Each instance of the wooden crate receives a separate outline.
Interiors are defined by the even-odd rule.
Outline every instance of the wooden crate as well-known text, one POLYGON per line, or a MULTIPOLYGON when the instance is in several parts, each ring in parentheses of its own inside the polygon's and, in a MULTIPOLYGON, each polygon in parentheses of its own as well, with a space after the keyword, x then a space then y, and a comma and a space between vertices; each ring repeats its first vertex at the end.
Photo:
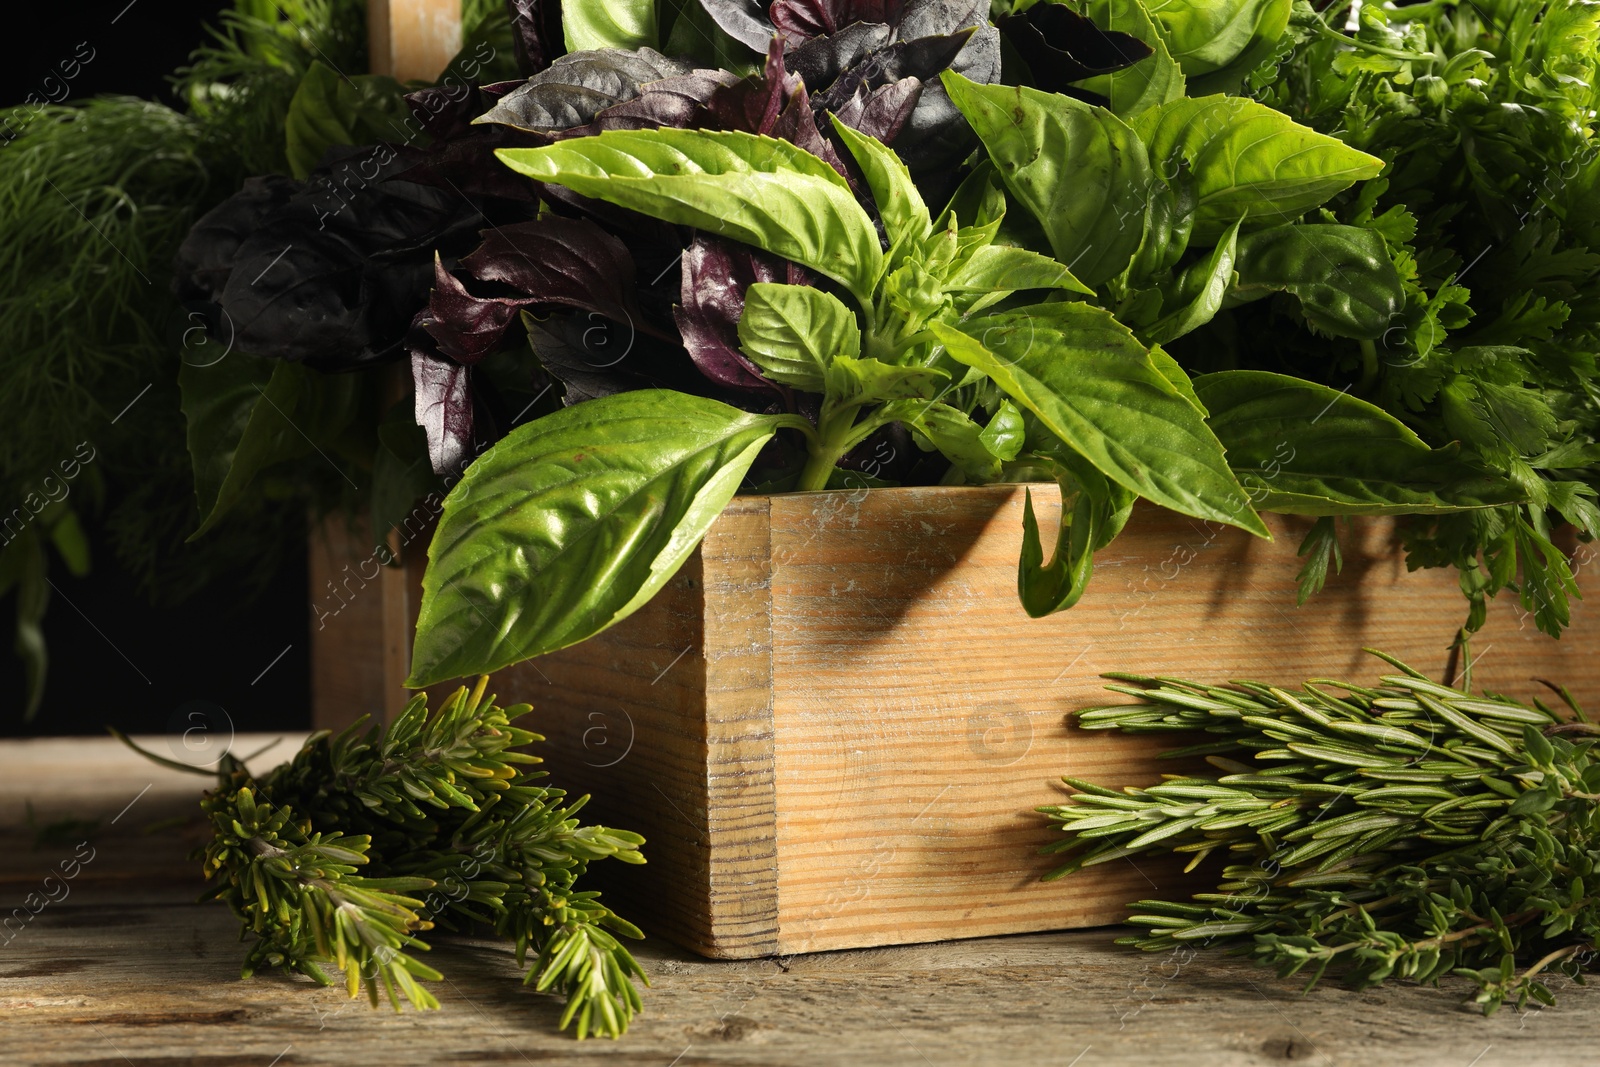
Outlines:
MULTIPOLYGON (((1124 534, 1098 557, 1090 592, 1071 611, 1030 620, 1016 601, 1015 580, 1023 497, 1020 486, 973 488, 913 488, 736 498, 679 575, 639 613, 591 641, 499 673, 492 687, 503 699, 533 703, 532 727, 546 735, 556 784, 595 796, 586 816, 644 833, 649 863, 608 885, 624 915, 709 957, 741 957, 1085 926, 1117 921, 1129 900, 1182 890, 1172 865, 1140 859, 1048 884, 1037 880, 1052 862, 1035 851, 1054 837, 1034 808, 1061 797, 1063 773, 1113 784, 1147 783, 1169 768, 1153 756, 1172 742, 1081 731, 1067 724, 1068 712, 1103 699, 1101 671, 1175 674, 1212 681, 1249 677, 1291 684, 1318 674, 1368 681, 1387 668, 1358 649, 1378 645, 1438 677, 1466 607, 1451 571, 1407 573, 1388 520, 1361 520, 1345 543, 1345 573, 1302 609, 1295 608, 1296 549, 1310 521, 1268 516, 1275 543, 1142 505, 1124 534)), ((1593 611, 1577 604, 1572 629, 1561 642, 1543 636, 1506 595, 1473 645, 1477 683, 1526 699, 1540 690, 1533 677, 1557 679, 1600 706, 1593 611)), ((406 601, 389 619, 414 618, 422 553, 410 554, 406 578, 383 587, 406 601)), ((1048 537, 1060 511, 1056 489, 1034 486, 1034 499, 1048 537)))

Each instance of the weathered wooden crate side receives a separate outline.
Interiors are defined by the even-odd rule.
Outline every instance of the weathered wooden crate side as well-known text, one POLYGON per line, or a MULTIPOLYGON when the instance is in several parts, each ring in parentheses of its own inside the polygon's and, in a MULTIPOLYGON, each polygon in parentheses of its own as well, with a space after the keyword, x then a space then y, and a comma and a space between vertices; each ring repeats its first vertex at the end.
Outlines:
MULTIPOLYGON (((1378 646, 1439 677, 1465 609, 1453 571, 1406 573, 1389 520, 1360 521, 1345 545, 1345 572, 1303 608, 1295 608, 1297 548, 1309 523, 1269 516, 1275 542, 1142 506, 1122 536, 1098 558, 1090 591, 1073 610, 1029 620, 1017 601, 1015 572, 1024 492, 1017 486, 776 497, 772 502, 772 613, 780 951, 809 951, 1116 922, 1128 901, 1182 890, 1174 865, 1123 861, 1056 883, 1038 881, 1054 860, 1035 852, 1051 836, 1032 808, 1055 801, 1063 773, 1115 785, 1152 782, 1165 770, 1154 755, 1173 742, 1079 730, 1066 724, 1073 709, 1123 699, 1103 691, 1106 670, 1175 675, 1214 681, 1251 677, 1294 686, 1316 674, 1367 682, 1389 669, 1359 648, 1378 646)), ((1476 682, 1525 699, 1541 691, 1533 676, 1556 678, 1600 702, 1592 625, 1580 606, 1565 641, 1550 640, 1504 596, 1474 646, 1476 682)), ((1046 531, 1057 522, 1059 496, 1035 486, 1034 500, 1046 531)))
POLYGON ((503 699, 532 702, 529 726, 544 735, 555 785, 594 797, 582 817, 644 834, 648 866, 640 870, 594 869, 619 912, 640 917, 644 925, 706 955, 742 958, 776 952, 776 884, 768 583, 767 497, 738 499, 726 510, 690 561, 645 608, 594 639, 496 674, 493 686, 503 699))
MULTIPOLYGON (((645 834, 646 868, 594 871, 621 912, 707 956, 740 957, 1099 924, 1119 919, 1128 900, 1183 890, 1172 862, 1120 862, 1059 883, 1038 882, 1052 861, 1036 852, 1052 835, 1034 808, 1062 796, 1061 774, 1116 784, 1147 783, 1171 768, 1154 757, 1169 741, 1081 731, 1067 724, 1071 710, 1117 698, 1103 691, 1102 671, 1178 674, 1208 680, 1250 677, 1294 685, 1318 673, 1367 682, 1387 669, 1359 648, 1381 646, 1438 677, 1465 608, 1451 571, 1406 573, 1389 520, 1358 521, 1345 541, 1345 571, 1304 608, 1295 608, 1295 554, 1308 522, 1270 517, 1275 543, 1146 507, 1098 561, 1090 592, 1071 611, 1029 620, 1015 598, 1022 487, 995 486, 737 498, 688 564, 643 610, 593 640, 497 674, 494 685, 504 701, 531 701, 557 785, 594 798, 584 817, 645 834)), ((1526 699, 1540 690, 1533 677, 1555 678, 1600 705, 1600 677, 1592 621, 1581 604, 1564 641, 1547 639, 1506 595, 1473 647, 1476 683, 1526 699)), ((1055 487, 1032 487, 1046 532, 1060 512, 1055 487)), ((422 554, 413 552, 404 584, 414 601, 422 554)))

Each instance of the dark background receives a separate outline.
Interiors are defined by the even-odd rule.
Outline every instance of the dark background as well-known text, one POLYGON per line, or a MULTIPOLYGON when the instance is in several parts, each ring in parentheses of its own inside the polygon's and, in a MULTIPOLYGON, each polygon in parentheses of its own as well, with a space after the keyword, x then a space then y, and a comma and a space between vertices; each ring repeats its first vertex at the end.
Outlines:
MULTIPOLYGON (((86 579, 74 579, 60 566, 51 567, 50 579, 56 586, 44 625, 51 663, 44 703, 32 723, 21 722, 23 675, 10 646, 13 599, 0 598, 0 736, 101 733, 108 724, 136 732, 180 731, 204 720, 213 729, 229 721, 239 731, 309 727, 309 613, 304 552, 286 552, 289 561, 261 597, 243 604, 236 590, 215 587, 175 608, 153 609, 116 568, 108 545, 93 543, 94 570, 86 579)), ((0 105, 21 104, 30 92, 45 96, 45 82, 86 43, 95 55, 70 82, 72 101, 104 93, 135 95, 175 104, 167 78, 205 38, 205 27, 226 5, 224 0, 137 0, 81 2, 28 5, 28 19, 11 23, 6 63, 0 65, 0 105)))

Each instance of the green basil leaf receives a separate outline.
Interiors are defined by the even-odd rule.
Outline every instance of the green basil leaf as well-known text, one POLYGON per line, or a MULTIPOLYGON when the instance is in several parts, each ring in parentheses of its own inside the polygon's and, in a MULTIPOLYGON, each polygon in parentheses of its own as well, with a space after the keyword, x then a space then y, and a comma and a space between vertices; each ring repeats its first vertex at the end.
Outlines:
POLYGON ((447 497, 429 553, 408 687, 418 688, 452 678, 488 672, 583 641, 636 611, 677 571, 732 496, 759 451, 781 426, 793 424, 794 416, 754 416, 715 401, 666 390, 636 390, 587 401, 516 428, 472 465, 447 497))
POLYGON ((1179 364, 1158 344, 1150 346, 1149 355, 1152 363, 1178 393, 1191 403, 1204 417, 1209 414, 1197 395, 1192 380, 1179 364))
POLYGON ((987 450, 998 459, 1009 462, 1018 456, 1025 441, 1026 429, 1022 414, 1010 400, 1004 398, 979 436, 987 450))
POLYGON ((1000 474, 999 461, 982 439, 983 429, 964 412, 947 404, 921 400, 901 400, 893 402, 883 414, 911 430, 920 447, 938 449, 970 482, 979 483, 994 481, 1000 474))
POLYGON ((1208 72, 1198 72, 1188 83, 1188 94, 1194 96, 1238 92, 1245 77, 1258 66, 1272 58, 1289 24, 1295 0, 1261 0, 1256 5, 1256 21, 1249 41, 1232 60, 1208 72))
POLYGON ((1041 288, 1058 289, 1093 296, 1093 291, 1077 279, 1060 262, 1036 252, 1010 246, 990 244, 973 249, 944 284, 947 291, 968 292, 1008 292, 1041 288))
POLYGON ((823 416, 825 421, 831 411, 888 400, 931 397, 943 387, 950 376, 937 368, 888 364, 873 358, 859 359, 846 355, 836 355, 826 370, 826 399, 823 416))
POLYGON ((1260 510, 1317 516, 1326 515, 1443 512, 1467 510, 1513 502, 1519 498, 1516 488, 1504 479, 1484 473, 1461 458, 1458 444, 1434 450, 1396 418, 1374 405, 1325 386, 1289 376, 1261 371, 1224 371, 1195 378, 1195 392, 1210 411, 1209 424, 1228 451, 1228 459, 1260 510))
POLYGON ((1376 176, 1383 167, 1382 161, 1298 124, 1269 107, 1240 97, 1213 96, 1173 101, 1145 112, 1133 119, 1133 127, 1149 149, 1149 160, 1165 174, 1176 170, 1179 163, 1187 163, 1194 177, 1197 204, 1193 240, 1215 242, 1235 220, 1243 219, 1255 226, 1292 221, 1352 184, 1376 176))
POLYGON ((319 164, 327 148, 338 145, 363 145, 404 140, 407 122, 413 121, 404 98, 406 90, 396 79, 379 75, 342 76, 320 61, 314 61, 299 82, 284 119, 286 157, 295 178, 304 180, 319 164))
POLYGON ((1267 532, 1229 468, 1221 446, 1197 410, 1152 362, 1144 346, 1105 310, 1082 303, 1064 302, 1040 305, 968 320, 956 327, 936 323, 929 326, 953 359, 982 371, 1020 405, 1033 413, 1060 441, 1112 481, 1159 504, 1194 517, 1225 522, 1267 537, 1267 532))
POLYGON ((218 360, 201 365, 184 360, 178 375, 199 515, 204 524, 217 508, 218 500, 233 463, 233 459, 253 413, 279 364, 272 361, 230 352, 218 360))
POLYGON ((810 286, 757 282, 748 287, 738 329, 742 352, 774 381, 811 392, 823 392, 827 368, 838 354, 857 358, 861 349, 861 334, 854 315, 837 297, 810 286))
POLYGON ((1283 290, 1297 297, 1308 323, 1328 334, 1364 340, 1381 339, 1405 304, 1404 288, 1382 236, 1370 229, 1330 224, 1278 226, 1240 237, 1235 265, 1238 276, 1225 306, 1240 304, 1283 290))
POLYGON ((907 168, 895 152, 879 141, 844 124, 834 115, 832 119, 834 127, 860 167, 883 222, 891 249, 906 249, 927 238, 932 228, 929 210, 907 168))
POLYGON ((988 237, 979 243, 989 243, 1007 212, 1004 189, 994 164, 989 159, 982 159, 974 164, 934 223, 936 229, 945 229, 953 217, 964 230, 989 228, 988 237))
POLYGON ((570 53, 605 48, 634 49, 659 46, 657 23, 656 0, 605 0, 601 2, 570 3, 562 5, 560 17, 565 39, 566 51, 570 53))
POLYGON ((1142 0, 1090 0, 1083 12, 1103 29, 1127 33, 1146 43, 1153 51, 1152 55, 1114 73, 1085 80, 1079 84, 1084 88, 1108 97, 1111 112, 1125 119, 1185 95, 1185 77, 1181 66, 1170 53, 1163 30, 1150 14, 1142 0))
POLYGON ((1176 281, 1172 296, 1181 306, 1140 332, 1141 337, 1154 344, 1169 343, 1210 321, 1221 308, 1235 280, 1235 256, 1240 222, 1236 221, 1206 258, 1181 274, 1176 281))
MULTIPOLYGON (((301 458, 329 445, 350 424, 358 410, 366 382, 356 374, 323 375, 294 363, 265 360, 234 353, 204 367, 186 363, 180 368, 179 379, 201 524, 188 539, 193 540, 207 532, 235 505, 258 474, 279 462, 301 458)), ((324 451, 329 463, 344 473, 324 451)))
POLYGON ((1124 271, 1141 242, 1148 197, 1159 183, 1152 175, 1143 143, 1128 125, 1108 111, 1065 96, 1020 87, 977 84, 947 70, 941 77, 951 98, 971 124, 1012 195, 1030 211, 1042 227, 1055 258, 1086 284, 1096 286, 1124 271))
POLYGON ((1026 492, 1023 520, 1023 537, 1018 570, 1018 594, 1026 613, 1035 618, 1073 607, 1086 590, 1091 576, 1094 553, 1109 544, 1125 526, 1137 495, 1103 477, 1080 457, 1065 452, 1048 457, 1057 468, 1063 506, 1054 555, 1049 565, 1044 564, 1042 543, 1031 499, 1031 490, 1026 492))
MULTIPOLYGON (((1181 66, 1185 75, 1192 77, 1219 70, 1230 64, 1249 48, 1257 34, 1267 8, 1274 6, 1274 0, 1146 0, 1147 9, 1156 22, 1170 54, 1181 66)), ((1277 30, 1280 36, 1287 24, 1287 12, 1284 12, 1284 25, 1277 30)))
POLYGON ((814 269, 844 285, 867 308, 884 266, 876 229, 842 177, 825 162, 782 140, 742 132, 664 129, 634 131, 612 130, 539 148, 496 150, 500 159, 518 173, 671 222, 751 244, 814 269))
POLYGON ((1123 290, 1138 290, 1165 283, 1187 250, 1195 218, 1195 191, 1192 175, 1182 170, 1165 182, 1158 182, 1151 188, 1139 247, 1120 279, 1123 290))

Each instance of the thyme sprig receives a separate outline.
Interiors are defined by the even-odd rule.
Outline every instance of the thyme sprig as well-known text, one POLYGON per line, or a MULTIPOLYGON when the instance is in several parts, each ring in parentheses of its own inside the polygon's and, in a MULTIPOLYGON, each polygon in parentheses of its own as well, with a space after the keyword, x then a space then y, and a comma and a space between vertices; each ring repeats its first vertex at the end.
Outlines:
POLYGON ((1570 722, 1537 699, 1530 705, 1436 683, 1392 657, 1374 652, 1401 672, 1383 676, 1375 688, 1317 678, 1292 691, 1251 681, 1215 687, 1175 679, 1119 674, 1108 688, 1137 701, 1080 711, 1080 727, 1130 732, 1202 732, 1213 739, 1164 754, 1173 757, 1203 757, 1220 775, 1167 774, 1159 784, 1118 790, 1067 777, 1076 792, 1066 804, 1040 808, 1067 836, 1044 850, 1070 856, 1051 878, 1124 857, 1160 851, 1188 854, 1190 871, 1215 854, 1223 860, 1216 892, 1194 894, 1188 901, 1138 900, 1127 922, 1146 931, 1117 941, 1151 951, 1220 943, 1290 976, 1308 969, 1311 987, 1331 968, 1359 989, 1396 977, 1431 983, 1452 972, 1473 981, 1485 1015, 1507 1001, 1554 1003, 1547 975, 1553 970, 1579 983, 1600 946, 1600 762, 1591 754, 1599 730, 1562 691, 1574 714, 1570 722))
MULTIPOLYGON (((402 996, 417 1009, 436 1008, 440 1003, 421 982, 443 977, 416 955, 430 947, 417 936, 427 930, 486 926, 515 944, 519 969, 534 952, 524 983, 567 998, 561 1029, 576 1021, 576 1035, 620 1036, 642 1004, 633 979, 649 980, 615 935, 640 938, 640 931, 598 902, 599 893, 574 889, 590 861, 608 858, 642 864, 640 835, 577 822, 587 796, 568 803, 562 790, 534 784, 545 772, 524 769, 540 758, 514 750, 544 738, 510 724, 531 709, 527 704, 501 709, 485 693, 486 677, 471 692, 461 687, 433 713, 420 693, 388 728, 357 723, 338 734, 315 732, 293 759, 255 779, 241 760, 226 756, 218 769, 219 785, 201 801, 215 836, 203 849, 204 873, 217 883, 202 898, 226 901, 254 939, 246 953, 244 977, 264 967, 283 967, 329 985, 328 966, 341 970, 352 998, 364 987, 375 1008, 381 992, 398 1012, 402 996)), ((159 763, 194 769, 144 752, 159 763)))

